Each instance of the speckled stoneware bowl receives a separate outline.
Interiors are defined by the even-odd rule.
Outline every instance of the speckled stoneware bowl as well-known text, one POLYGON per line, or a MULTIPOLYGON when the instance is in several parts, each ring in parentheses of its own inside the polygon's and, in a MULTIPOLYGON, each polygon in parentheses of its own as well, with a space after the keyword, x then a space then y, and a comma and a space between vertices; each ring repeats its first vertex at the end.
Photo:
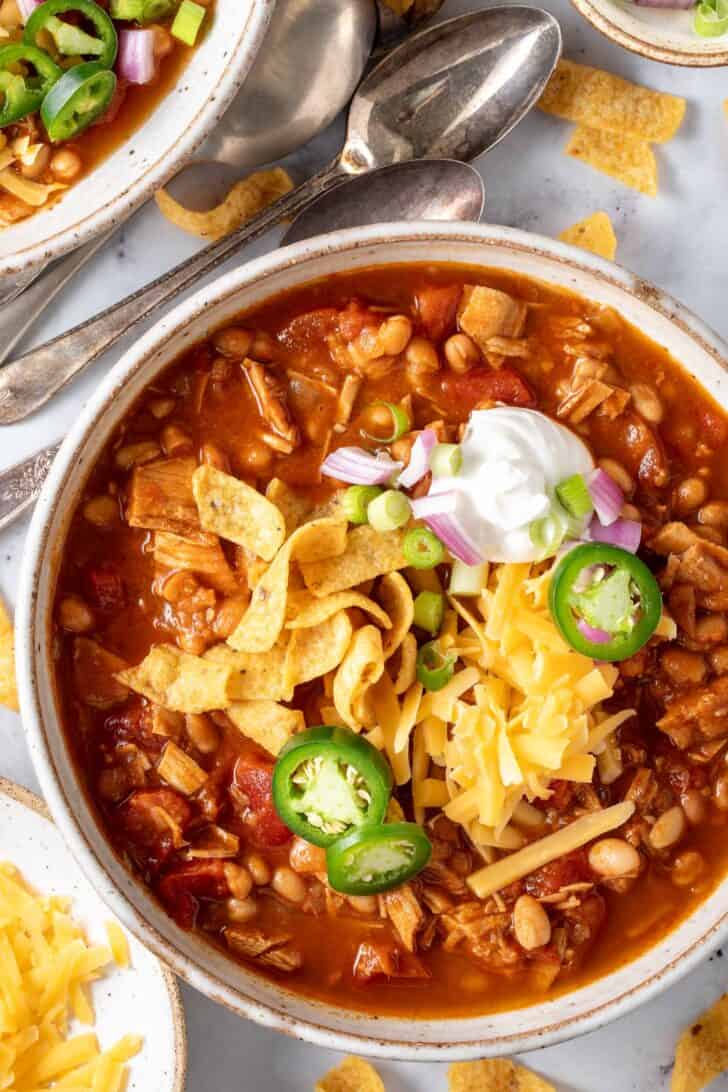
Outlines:
POLYGON ((693 67, 712 67, 728 65, 728 34, 712 38, 703 38, 693 31, 693 10, 684 11, 639 6, 629 0, 572 0, 574 7, 598 30, 618 44, 649 59, 675 65, 693 67))
POLYGON ((23 279, 35 269, 114 226, 166 182, 213 129, 245 80, 264 38, 276 0, 218 0, 209 30, 170 90, 140 128, 95 169, 67 191, 57 203, 20 222, 0 230, 0 284, 23 279))
MULTIPOLYGON (((135 938, 129 937, 131 964, 129 968, 109 970, 90 990, 96 1017, 95 1031, 103 1050, 128 1033, 144 1036, 144 1048, 129 1064, 128 1092, 184 1092, 187 1055, 186 1032, 179 988, 173 975, 135 938)), ((10 862, 19 868, 25 881, 38 893, 70 897, 72 915, 83 927, 90 943, 107 944, 106 923, 112 918, 72 858, 42 801, 23 788, 0 777, 0 860, 10 862)))
POLYGON ((177 307, 127 352, 84 408, 59 453, 36 508, 25 549, 17 616, 17 664, 23 718, 38 776, 54 816, 79 863, 115 914, 182 977, 213 999, 262 1024, 332 1048, 382 1056, 421 1059, 461 1058, 520 1051, 559 1041, 593 1029, 625 1013, 677 980, 728 933, 728 880, 687 921, 640 958, 616 972, 570 994, 520 1009, 477 1018, 419 1020, 372 1016, 305 999, 233 962, 195 935, 180 930, 113 853, 83 793, 60 728, 52 680, 50 618, 55 579, 71 514, 94 461, 131 405, 162 368, 209 331, 285 289, 344 270, 408 262, 458 262, 512 270, 576 292, 613 307, 676 357, 723 404, 728 406, 728 347, 674 300, 617 266, 546 238, 494 226, 421 224, 384 225, 327 235, 273 253, 231 272, 177 307))

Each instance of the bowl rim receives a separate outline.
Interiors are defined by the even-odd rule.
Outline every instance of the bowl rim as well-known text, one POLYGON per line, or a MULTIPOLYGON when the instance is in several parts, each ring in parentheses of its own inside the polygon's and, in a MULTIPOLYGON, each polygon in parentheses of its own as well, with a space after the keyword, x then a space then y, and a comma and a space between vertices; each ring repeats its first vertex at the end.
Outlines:
MULTIPOLYGON (((269 253, 222 276, 176 306, 128 350, 89 399, 63 443, 37 503, 24 550, 16 615, 16 658, 21 711, 35 770, 54 818, 78 864, 119 919, 181 978, 216 1002, 264 1026, 324 1047, 385 1058, 444 1061, 514 1053, 554 1044, 594 1030, 646 1002, 687 973, 728 934, 728 908, 720 910, 697 939, 686 938, 682 948, 640 980, 573 1015, 566 1013, 538 1028, 491 1033, 484 1039, 457 1039, 457 1025, 472 1017, 454 1017, 436 1021, 456 1031, 441 1034, 438 1041, 425 1037, 426 1022, 391 1018, 402 1027, 403 1037, 377 1038, 377 1016, 309 999, 275 983, 276 1005, 244 993, 175 945, 172 926, 159 928, 145 917, 137 903, 144 898, 144 886, 131 877, 127 886, 138 893, 134 902, 113 877, 82 827, 78 799, 69 799, 52 752, 50 736, 59 732, 54 718, 46 725, 39 695, 42 687, 39 663, 47 636, 34 630, 35 603, 52 566, 48 561, 53 540, 50 532, 67 480, 92 432, 105 417, 119 388, 144 368, 173 333, 200 319, 207 309, 232 298, 255 284, 264 300, 268 279, 327 256, 351 254, 374 245, 391 250, 399 245, 437 243, 482 245, 482 256, 476 263, 488 268, 488 246, 523 253, 596 278, 656 312, 698 344, 720 370, 728 375, 728 345, 692 312, 648 282, 606 260, 547 237, 501 226, 405 222, 334 232, 269 253), (342 1030, 312 1018, 292 1015, 286 1010, 285 999, 308 1000, 313 1008, 339 1015, 342 1020, 360 1020, 364 1030, 342 1030), (423 1038, 405 1037, 405 1026, 421 1023, 423 1038)), ((375 254, 370 265, 385 265, 429 259, 425 251, 420 259, 375 254)), ((557 998, 559 1002, 610 978, 608 974, 557 998)), ((675 935, 693 918, 691 914, 648 952, 675 935)), ((723 880, 707 899, 727 887, 723 880)), ((507 1012, 526 1012, 537 1005, 507 1012)))
POLYGON ((679 67, 709 68, 728 66, 728 49, 709 52, 700 49, 680 48, 657 44, 647 33, 643 36, 627 31, 591 0, 571 0, 572 6, 603 35, 631 52, 652 60, 679 67))
MULTIPOLYGON (((0 259, 0 278, 9 278, 39 267, 39 272, 50 262, 75 249, 122 222, 144 203, 157 189, 164 185, 204 141, 222 117, 247 77, 264 41, 277 0, 249 0, 248 16, 240 26, 238 35, 229 44, 229 55, 216 83, 211 83, 209 92, 197 111, 193 121, 178 135, 169 149, 165 150, 110 203, 105 203, 100 192, 96 206, 78 220, 17 250, 0 259)), ((142 123, 137 132, 154 122, 152 113, 142 123)), ((95 168, 87 178, 93 179, 95 168)))

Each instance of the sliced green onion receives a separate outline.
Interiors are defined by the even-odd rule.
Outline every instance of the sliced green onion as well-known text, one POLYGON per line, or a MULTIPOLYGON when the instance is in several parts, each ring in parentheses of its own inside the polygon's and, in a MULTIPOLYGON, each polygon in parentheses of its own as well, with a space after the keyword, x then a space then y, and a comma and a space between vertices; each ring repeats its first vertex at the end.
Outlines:
POLYGON ((192 0, 182 0, 169 31, 176 39, 189 46, 194 46, 201 26, 206 14, 206 9, 192 0))
POLYGON ((443 654, 437 641, 431 641, 422 646, 418 652, 416 669, 418 681, 429 691, 437 691, 442 689, 453 676, 456 659, 453 653, 443 654))
POLYGON ((728 0, 704 0, 695 8, 694 21, 694 31, 702 37, 715 37, 723 35, 728 29, 728 0))
POLYGON ((109 12, 112 18, 124 21, 141 21, 144 8, 144 0, 111 0, 109 12))
POLYGON ((441 627, 444 614, 444 596, 440 593, 429 591, 421 591, 414 600, 414 624, 434 635, 438 634, 441 627))
POLYGON ((370 525, 379 532, 386 532, 396 530, 408 522, 411 514, 410 502, 404 494, 394 489, 383 491, 369 503, 367 510, 367 518, 370 525))
POLYGON ((539 552, 539 559, 544 559, 556 553, 566 536, 569 527, 568 518, 563 510, 554 505, 549 513, 545 516, 535 520, 529 525, 529 532, 532 543, 539 552))
POLYGON ((380 495, 383 491, 380 486, 372 485, 355 485, 348 488, 344 494, 342 504, 344 514, 349 522, 356 524, 364 524, 368 522, 367 510, 370 503, 380 495))
POLYGON ((419 569, 431 569, 445 561, 445 548, 442 542, 429 528, 411 528, 406 534, 403 543, 403 552, 409 566, 419 569))
POLYGON ((459 445, 439 443, 434 447, 430 461, 430 467, 433 477, 444 477, 455 476, 460 472, 462 465, 462 453, 459 445))
POLYGON ((583 519, 592 513, 593 506, 590 494, 584 477, 577 473, 566 479, 556 486, 556 496, 568 514, 577 519, 583 519))
POLYGON ((394 403, 383 401, 375 401, 367 408, 371 410, 384 408, 389 414, 391 427, 388 435, 373 434, 362 429, 361 435, 370 440, 382 443, 390 443, 395 441, 411 430, 411 422, 409 416, 403 407, 394 403))
POLYGON ((452 595, 461 596, 472 596, 480 594, 483 588, 488 571, 488 566, 487 562, 476 565, 468 565, 456 558, 452 564, 449 586, 449 591, 452 595))

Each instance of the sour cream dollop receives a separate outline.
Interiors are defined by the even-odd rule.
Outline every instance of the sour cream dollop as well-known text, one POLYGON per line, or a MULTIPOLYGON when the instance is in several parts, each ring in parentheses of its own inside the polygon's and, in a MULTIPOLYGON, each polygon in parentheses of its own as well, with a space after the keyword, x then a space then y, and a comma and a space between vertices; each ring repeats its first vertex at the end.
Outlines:
POLYGON ((552 507, 555 487, 574 474, 588 475, 594 464, 588 448, 573 432, 538 411, 508 406, 472 412, 461 444, 462 468, 458 476, 434 479, 432 492, 455 491, 458 514, 486 560, 501 562, 522 562, 539 560, 540 552, 531 539, 529 529, 531 522, 548 514, 552 507))

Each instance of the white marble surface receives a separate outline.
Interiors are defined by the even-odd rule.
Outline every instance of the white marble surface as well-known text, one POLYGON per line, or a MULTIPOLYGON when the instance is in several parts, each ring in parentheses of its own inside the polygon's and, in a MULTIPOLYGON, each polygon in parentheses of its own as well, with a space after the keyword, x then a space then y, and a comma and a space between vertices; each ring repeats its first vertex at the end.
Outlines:
MULTIPOLYGON (((725 190, 728 173, 728 126, 720 104, 728 95, 728 75, 725 70, 701 71, 675 69, 648 62, 618 49, 591 29, 564 0, 542 0, 562 22, 567 56, 602 66, 646 84, 688 97, 687 120, 675 142, 657 149, 662 192, 653 200, 636 194, 560 154, 569 127, 536 111, 480 164, 487 183, 489 220, 554 235, 572 222, 602 207, 612 215, 620 241, 619 261, 673 293, 728 338, 726 299, 728 236, 725 190)), ((679 1030, 727 987, 726 961, 716 955, 665 995, 628 1018, 582 1039, 530 1055, 527 1062, 554 1081, 561 1092, 662 1092, 668 1088, 673 1046, 679 1030)), ((280 1037, 242 1021, 185 987, 190 1046, 189 1092, 304 1092, 337 1059, 335 1054, 280 1037)), ((167 225, 152 206, 143 210, 57 302, 33 340, 46 339, 100 309, 192 253, 196 242, 167 225)), ((87 394, 124 347, 108 355, 30 421, 0 431, 0 466, 8 465, 62 435, 87 394)), ((0 708, 0 773, 37 790, 20 719, 0 708)), ((435 1092, 446 1089, 445 1066, 389 1063, 381 1065, 388 1092, 435 1092)), ((0 590, 12 604, 28 520, 21 521, 0 536, 0 590)), ((337 128, 293 161, 300 171, 308 171, 334 151, 337 128)), ((480 7, 477 0, 447 0, 446 15, 480 7)), ((716 1092, 728 1092, 728 1076, 710 1086, 716 1092)), ((251 250, 258 253, 277 242, 273 235, 251 250)))

